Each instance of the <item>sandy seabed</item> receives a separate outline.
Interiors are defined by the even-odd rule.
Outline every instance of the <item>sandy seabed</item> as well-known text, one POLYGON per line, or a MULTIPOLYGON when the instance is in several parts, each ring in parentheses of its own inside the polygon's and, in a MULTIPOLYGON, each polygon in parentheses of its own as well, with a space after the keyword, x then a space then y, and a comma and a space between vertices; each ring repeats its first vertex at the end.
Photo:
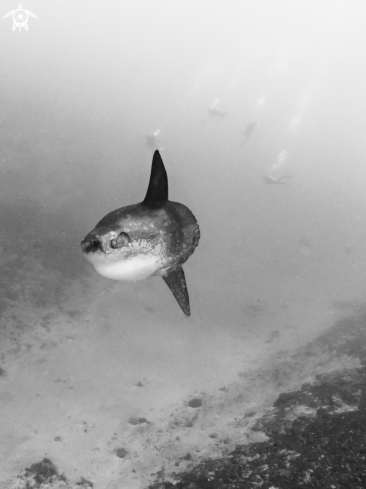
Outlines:
POLYGON ((239 445, 255 444, 269 439, 264 431, 252 428, 273 408, 273 404, 281 393, 299 389, 304 382, 313 383, 318 375, 341 369, 359 367, 359 359, 346 354, 331 356, 323 345, 315 355, 306 355, 306 346, 328 330, 340 317, 365 311, 359 303, 341 302, 310 307, 306 301, 244 303, 241 321, 224 324, 221 317, 208 321, 193 310, 193 318, 185 319, 167 290, 154 285, 153 294, 146 294, 146 284, 122 284, 97 280, 85 290, 81 283, 74 283, 61 307, 42 305, 35 309, 26 295, 6 310, 3 320, 7 326, 1 346, 0 407, 0 489, 58 488, 141 489, 154 484, 178 483, 180 474, 189 471, 205 460, 226 457, 239 445), (159 308, 148 303, 145 295, 161 296, 159 308))

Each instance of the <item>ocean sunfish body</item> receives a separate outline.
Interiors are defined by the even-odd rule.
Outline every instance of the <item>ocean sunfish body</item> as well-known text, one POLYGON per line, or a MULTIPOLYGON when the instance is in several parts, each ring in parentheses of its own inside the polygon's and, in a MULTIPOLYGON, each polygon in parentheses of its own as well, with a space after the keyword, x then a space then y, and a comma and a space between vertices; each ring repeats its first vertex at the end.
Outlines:
POLYGON ((174 202, 168 200, 168 183, 167 174, 160 153, 156 150, 153 157, 150 179, 148 188, 144 201, 140 203, 120 208, 107 214, 81 242, 81 246, 86 258, 93 266, 98 273, 105 277, 116 280, 137 281, 153 276, 161 276, 172 292, 186 316, 190 315, 189 297, 182 265, 194 251, 199 242, 200 232, 196 219, 190 210, 182 204, 174 202))

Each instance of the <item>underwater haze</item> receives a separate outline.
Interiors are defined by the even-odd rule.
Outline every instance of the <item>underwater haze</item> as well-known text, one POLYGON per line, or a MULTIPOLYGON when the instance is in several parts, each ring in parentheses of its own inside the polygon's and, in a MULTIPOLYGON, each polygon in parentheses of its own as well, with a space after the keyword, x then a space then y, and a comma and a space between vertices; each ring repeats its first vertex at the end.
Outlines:
POLYGON ((0 488, 54 487, 110 489, 141 489, 165 478, 174 485, 179 474, 205 459, 225 456, 238 443, 262 441, 245 423, 233 426, 233 421, 247 412, 260 412, 272 405, 281 390, 291 390, 334 366, 318 365, 306 372, 287 359, 286 375, 280 381, 267 373, 279 355, 293 355, 345 316, 366 311, 366 137, 364 2, 330 1, 150 0, 96 2, 57 0, 51 2, 3 0, 0 15, 0 437, 0 488), (143 201, 148 187, 153 153, 158 148, 168 175, 169 199, 186 205, 200 224, 201 241, 184 266, 192 315, 187 319, 164 281, 158 276, 135 282, 110 280, 99 275, 83 255, 80 242, 106 214, 118 208, 143 201), (29 11, 27 29, 18 27, 11 10, 29 11), (29 468, 46 459, 52 468, 48 475, 36 475, 29 468), (264 372, 259 381, 250 380, 249 372, 264 372))

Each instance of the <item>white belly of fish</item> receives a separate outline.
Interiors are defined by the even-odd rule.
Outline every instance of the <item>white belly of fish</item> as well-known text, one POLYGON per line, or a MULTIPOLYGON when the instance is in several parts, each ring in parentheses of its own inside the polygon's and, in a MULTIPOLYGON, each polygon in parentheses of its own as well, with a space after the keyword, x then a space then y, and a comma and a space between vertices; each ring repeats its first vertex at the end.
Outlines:
POLYGON ((108 261, 108 259, 102 259, 94 260, 87 256, 87 257, 99 274, 107 278, 115 280, 136 281, 148 278, 164 266, 159 256, 149 255, 140 255, 135 257, 118 261, 108 261))

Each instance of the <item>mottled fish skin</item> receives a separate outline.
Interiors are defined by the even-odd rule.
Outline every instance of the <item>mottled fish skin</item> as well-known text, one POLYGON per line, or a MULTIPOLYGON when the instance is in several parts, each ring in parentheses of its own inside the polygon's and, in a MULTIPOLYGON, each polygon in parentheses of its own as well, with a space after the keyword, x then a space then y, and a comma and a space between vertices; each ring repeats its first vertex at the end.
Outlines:
POLYGON ((200 236, 200 231, 196 219, 190 210, 182 204, 168 200, 168 184, 166 172, 159 151, 155 151, 153 159, 152 170, 147 194, 143 202, 133 205, 126 206, 111 212, 99 221, 95 227, 84 239, 81 244, 85 256, 92 264, 98 273, 108 278, 119 280, 139 280, 154 276, 162 277, 171 290, 184 313, 189 316, 190 310, 188 293, 183 270, 181 265, 186 262, 198 244, 200 236))

